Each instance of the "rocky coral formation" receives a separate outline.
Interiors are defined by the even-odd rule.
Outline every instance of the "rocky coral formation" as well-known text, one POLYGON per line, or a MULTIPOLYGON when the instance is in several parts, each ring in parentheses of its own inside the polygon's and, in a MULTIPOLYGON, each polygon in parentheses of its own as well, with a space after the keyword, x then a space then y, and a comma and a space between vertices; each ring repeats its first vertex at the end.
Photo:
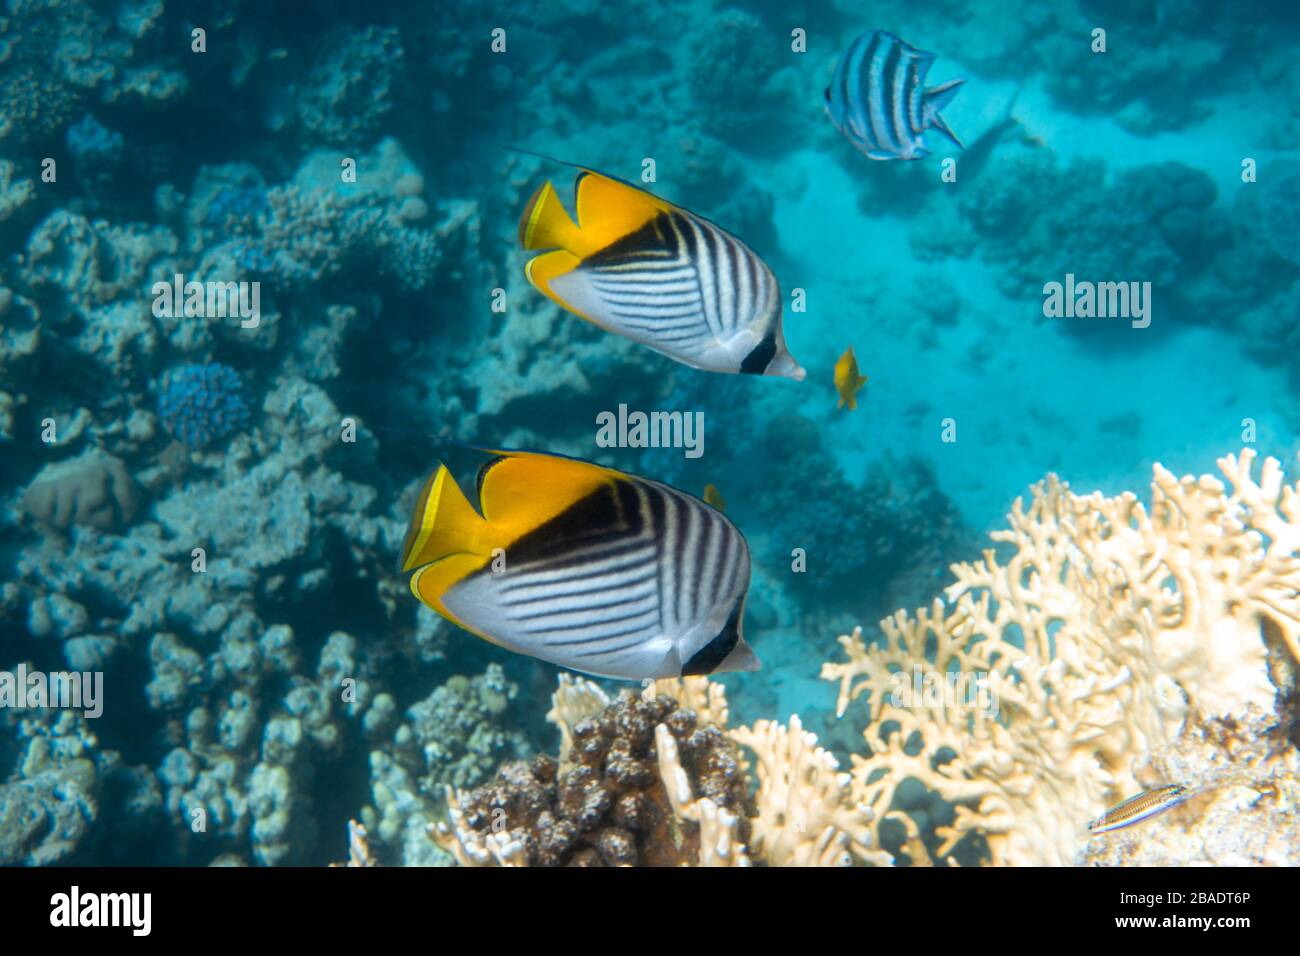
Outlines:
POLYGON ((1277 725, 1276 716, 1252 710, 1239 717, 1208 718, 1191 713, 1184 733, 1176 740, 1144 757, 1135 770, 1135 777, 1146 787, 1162 786, 1165 781, 1181 781, 1192 790, 1185 802, 1140 824, 1094 836, 1080 852, 1080 863, 1095 866, 1295 866, 1300 837, 1300 752, 1287 724, 1277 725))
POLYGON ((493 783, 466 794, 448 791, 449 822, 430 827, 430 836, 462 865, 696 865, 700 866, 801 865, 845 866, 857 861, 888 865, 892 857, 873 846, 872 810, 845 798, 848 777, 793 717, 790 729, 765 721, 751 728, 725 729, 730 711, 721 685, 702 678, 665 679, 649 684, 640 699, 626 690, 613 704, 593 682, 564 675, 548 716, 562 731, 561 760, 545 756, 504 766, 493 783), (751 801, 747 760, 733 745, 747 747, 758 758, 758 791, 751 801))
POLYGON ((7 709, 0 711, 0 729, 4 730, 0 753, 0 865, 42 865, 97 860, 109 859, 125 865, 130 859, 124 852, 139 839, 140 832, 155 822, 161 801, 158 787, 147 767, 126 767, 119 752, 100 746, 88 720, 80 712, 44 710, 18 711, 7 709))
POLYGON ((120 459, 92 450, 76 458, 48 465, 38 473, 22 496, 23 509, 32 520, 44 528, 65 530, 72 526, 109 530, 121 527, 131 521, 138 507, 139 493, 134 479, 120 459))
POLYGON ((370 752, 371 804, 361 810, 361 820, 374 838, 376 851, 409 866, 437 862, 425 830, 443 812, 446 787, 469 788, 482 784, 502 762, 526 757, 532 748, 519 728, 523 723, 513 704, 519 687, 506 679, 500 666, 492 663, 481 676, 455 675, 424 699, 411 705, 397 724, 396 704, 388 694, 381 694, 367 716, 365 730, 373 740, 383 734, 386 738, 370 752))
POLYGON ((859 609, 884 609, 928 593, 933 571, 944 566, 966 534, 954 507, 939 489, 929 469, 917 459, 901 463, 889 460, 873 463, 860 489, 854 488, 829 453, 820 447, 816 425, 800 415, 778 417, 768 428, 767 446, 787 464, 768 481, 758 502, 773 566, 789 566, 793 549, 803 549, 807 570, 789 577, 790 587, 825 597, 852 593, 859 609), (855 503, 845 508, 846 495, 855 503))
POLYGON ((719 726, 705 722, 665 694, 642 698, 625 691, 616 702, 568 727, 573 746, 564 765, 547 755, 506 765, 491 785, 450 797, 453 828, 436 828, 430 833, 464 865, 494 861, 504 865, 579 866, 665 865, 730 860, 741 854, 749 833, 745 821, 746 784, 735 749, 719 726))

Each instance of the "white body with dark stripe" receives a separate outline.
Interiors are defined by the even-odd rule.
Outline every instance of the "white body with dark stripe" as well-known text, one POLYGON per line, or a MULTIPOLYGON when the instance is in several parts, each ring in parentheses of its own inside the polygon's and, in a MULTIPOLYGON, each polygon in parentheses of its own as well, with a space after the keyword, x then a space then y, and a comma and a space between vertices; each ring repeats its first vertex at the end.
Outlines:
POLYGON ((919 50, 892 34, 878 30, 858 37, 844 54, 826 91, 826 109, 835 125, 862 151, 871 159, 918 159, 930 154, 923 144, 926 129, 935 129, 962 146, 938 114, 939 110, 952 99, 963 80, 953 80, 928 90, 924 87, 926 75, 936 56, 919 50))
POLYGON ((773 351, 779 363, 784 355, 793 370, 798 368, 786 353, 780 325, 781 306, 779 285, 768 266, 741 241, 713 224, 678 208, 651 221, 643 230, 588 259, 572 271, 551 280, 552 288, 566 303, 599 324, 699 369, 735 373, 766 339, 779 346, 773 351))
POLYGON ((620 516, 613 526, 593 529, 583 521, 541 536, 542 541, 506 549, 506 570, 495 573, 488 566, 452 586, 443 597, 446 608, 467 625, 511 650, 587 673, 625 679, 661 678, 720 669, 755 669, 758 662, 740 636, 740 622, 750 577, 750 558, 744 538, 725 516, 697 499, 657 482, 629 478, 601 491, 620 516))

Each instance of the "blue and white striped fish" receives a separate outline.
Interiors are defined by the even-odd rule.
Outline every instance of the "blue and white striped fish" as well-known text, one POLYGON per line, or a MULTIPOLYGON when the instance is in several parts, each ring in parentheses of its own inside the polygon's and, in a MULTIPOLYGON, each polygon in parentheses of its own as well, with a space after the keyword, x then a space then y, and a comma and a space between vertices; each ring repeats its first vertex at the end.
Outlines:
POLYGON ((575 183, 577 222, 569 216, 550 181, 533 196, 520 221, 520 242, 526 250, 551 250, 528 261, 525 274, 532 284, 563 307, 602 328, 641 343, 689 366, 712 371, 773 375, 802 380, 806 373, 787 351, 781 323, 782 306, 779 285, 770 268, 738 238, 709 221, 630 184, 583 168, 575 183))
POLYGON ((965 79, 954 79, 926 90, 925 77, 936 55, 920 51, 889 32, 879 30, 859 36, 840 59, 830 86, 825 91, 826 109, 833 122, 855 146, 872 159, 918 159, 929 155, 922 138, 926 129, 935 129, 961 148, 965 148, 939 114, 955 95, 965 79))

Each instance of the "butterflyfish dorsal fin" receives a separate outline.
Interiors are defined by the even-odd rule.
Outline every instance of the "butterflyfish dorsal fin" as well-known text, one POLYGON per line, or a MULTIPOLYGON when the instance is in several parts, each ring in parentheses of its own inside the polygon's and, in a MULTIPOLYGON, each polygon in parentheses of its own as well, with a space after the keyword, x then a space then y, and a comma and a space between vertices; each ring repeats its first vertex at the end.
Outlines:
POLYGON ((670 204, 634 186, 589 170, 584 170, 578 177, 575 185, 579 228, 582 238, 582 249, 570 249, 583 259, 638 231, 657 217, 673 208, 670 204))
POLYGON ((480 505, 487 521, 499 529, 505 539, 512 541, 545 524, 613 479, 615 474, 595 464, 567 458, 521 452, 500 455, 483 467, 479 480, 480 505))

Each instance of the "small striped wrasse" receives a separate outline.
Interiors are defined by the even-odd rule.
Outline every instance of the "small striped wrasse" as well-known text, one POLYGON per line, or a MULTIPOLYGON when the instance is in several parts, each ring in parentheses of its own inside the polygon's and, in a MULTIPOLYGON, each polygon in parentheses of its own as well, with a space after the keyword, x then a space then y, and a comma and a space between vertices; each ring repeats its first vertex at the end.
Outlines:
POLYGON ((525 268, 528 281, 560 306, 606 330, 632 339, 689 366, 710 371, 775 375, 802 381, 806 372, 790 355, 783 336, 781 292, 771 269, 742 241, 715 224, 633 185, 583 168, 575 181, 577 222, 567 213, 550 181, 542 185, 529 202, 520 221, 520 242, 526 250, 551 250, 530 260, 525 268))
POLYGON ((1145 791, 1129 798, 1106 811, 1103 815, 1089 822, 1088 829, 1094 833, 1102 833, 1126 827, 1168 810, 1182 802, 1190 795, 1189 787, 1179 784, 1171 784, 1145 791))
POLYGON ((939 114, 957 93, 964 79, 955 79, 927 89, 923 84, 936 55, 915 49, 892 33, 880 30, 858 36, 841 58, 824 96, 827 112, 838 129, 860 150, 873 160, 917 159, 930 155, 923 142, 926 129, 935 129, 963 149, 963 145, 939 114))
POLYGON ((694 497, 663 484, 576 459, 534 452, 494 452, 478 475, 479 511, 472 506, 444 464, 440 465, 421 490, 403 549, 400 570, 412 573, 409 586, 416 597, 452 623, 506 649, 589 674, 633 680, 756 669, 760 663, 742 636, 743 613, 750 580, 750 556, 745 538, 721 512, 694 497))

